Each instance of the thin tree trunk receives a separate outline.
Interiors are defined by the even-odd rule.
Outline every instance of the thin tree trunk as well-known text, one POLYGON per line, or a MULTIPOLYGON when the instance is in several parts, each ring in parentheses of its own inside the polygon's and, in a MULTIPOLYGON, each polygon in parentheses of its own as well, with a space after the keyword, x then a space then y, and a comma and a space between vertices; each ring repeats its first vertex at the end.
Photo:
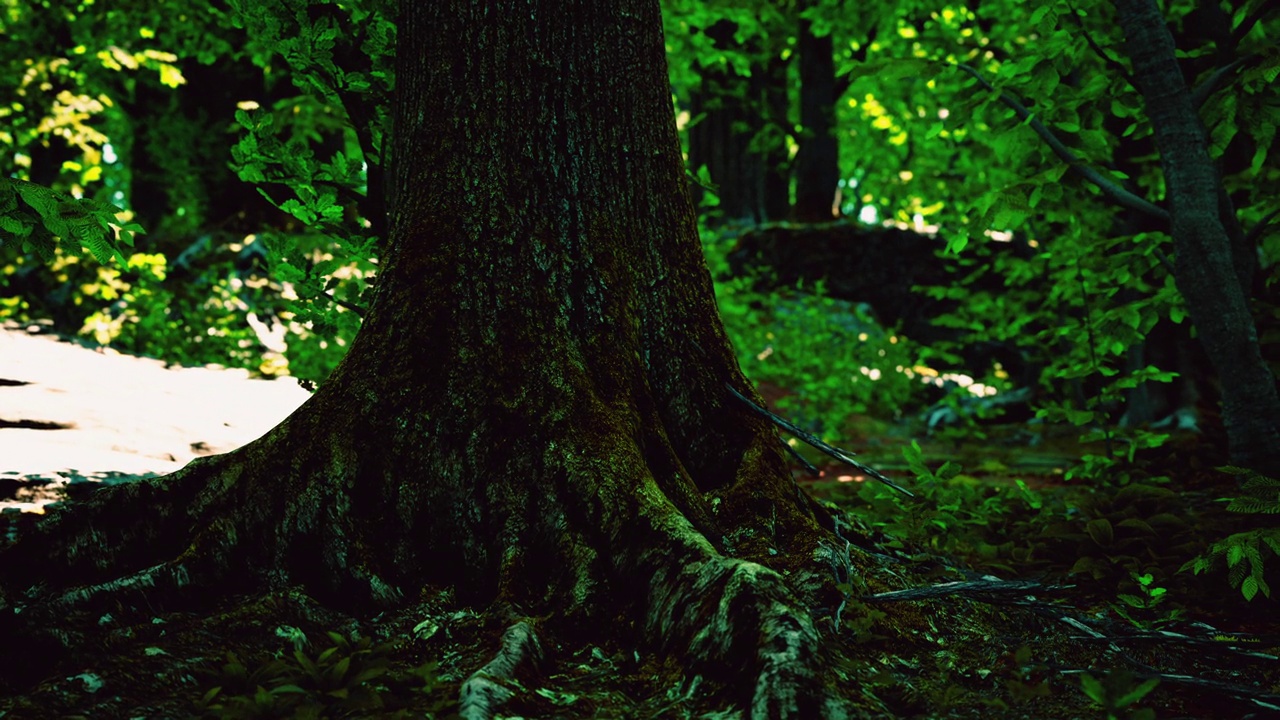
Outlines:
POLYGON ((1204 130, 1176 61, 1174 41, 1154 0, 1118 0, 1116 6, 1139 88, 1142 93, 1161 154, 1172 219, 1172 233, 1177 254, 1176 281, 1201 340, 1221 380, 1224 418, 1232 462, 1280 476, 1280 398, 1277 394, 1275 378, 1261 356, 1255 325, 1249 310, 1247 295, 1251 268, 1234 261, 1231 242, 1220 218, 1220 183, 1207 151, 1204 130))
MULTIPOLYGON (((800 115, 801 135, 795 161, 796 187, 795 218, 802 222, 820 222, 832 220, 839 213, 835 203, 839 176, 837 139, 835 133, 835 105, 837 98, 833 45, 830 35, 818 36, 813 35, 811 20, 800 20, 798 37, 800 74, 800 115)), ((802 9, 813 4, 812 0, 801 4, 802 9)))

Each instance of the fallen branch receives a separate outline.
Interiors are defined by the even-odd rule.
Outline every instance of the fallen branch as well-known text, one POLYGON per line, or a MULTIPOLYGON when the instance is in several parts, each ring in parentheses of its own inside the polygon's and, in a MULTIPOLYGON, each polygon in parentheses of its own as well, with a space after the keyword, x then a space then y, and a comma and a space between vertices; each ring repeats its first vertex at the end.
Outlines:
POLYGON ((897 484, 882 474, 852 457, 853 453, 834 447, 770 411, 757 405, 726 382, 725 387, 739 400, 744 403, 752 410, 803 441, 826 454, 863 472, 895 490, 910 497, 916 497, 912 492, 897 484))

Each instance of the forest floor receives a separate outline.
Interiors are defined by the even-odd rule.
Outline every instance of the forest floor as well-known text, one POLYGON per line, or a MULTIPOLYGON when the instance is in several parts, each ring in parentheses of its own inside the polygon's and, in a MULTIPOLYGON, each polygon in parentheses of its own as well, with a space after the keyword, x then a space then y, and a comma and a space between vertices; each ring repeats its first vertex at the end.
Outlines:
MULTIPOLYGON (((501 625, 441 592, 397 613, 362 622, 330 612, 294 590, 251 599, 229 598, 201 612, 165 613, 145 624, 123 625, 104 641, 15 696, 0 696, 0 718, 125 717, 451 717, 460 681, 488 660, 501 625), (395 643, 360 645, 355 637, 400 638, 395 643)), ((100 485, 173 472, 196 456, 229 451, 263 434, 309 397, 292 379, 261 380, 235 369, 167 367, 157 360, 98 350, 13 325, 0 328, 0 547, 12 530, 36 517, 43 506, 100 485)), ((1218 582, 1225 600, 1205 616, 1224 632, 1179 639, 1160 635, 1174 624, 1151 623, 1145 630, 1102 620, 1109 602, 1093 591, 1076 591, 1045 620, 1004 608, 974 621, 936 628, 938 648, 922 641, 929 633, 890 640, 868 631, 855 640, 862 652, 880 653, 882 670, 865 680, 893 703, 897 717, 1108 717, 1082 697, 1078 674, 1054 680, 1048 660, 1094 645, 1113 661, 1129 652, 1150 662, 1171 657, 1163 687, 1140 704, 1158 709, 1158 717, 1271 717, 1242 698, 1241 686, 1260 696, 1279 692, 1275 639, 1263 614, 1235 615, 1239 591, 1218 582), (1075 608, 1082 621, 1072 649, 1046 638, 1059 636, 1066 608, 1075 608), (981 649, 995 627, 1003 628, 1004 655, 981 649), (1175 679, 1218 671, 1204 686, 1175 679), (908 661, 908 649, 918 642, 921 652, 908 661)), ((649 659, 630 648, 602 646, 556 651, 557 667, 530 689, 519 688, 510 712, 538 718, 739 717, 706 708, 697 679, 685 677, 679 663, 649 659)), ((845 429, 843 447, 910 488, 914 481, 901 450, 918 440, 931 467, 951 459, 983 485, 1010 485, 1018 478, 1034 488, 1058 489, 1081 452, 1074 432, 1001 425, 985 428, 986 438, 970 442, 930 437, 918 418, 889 422, 866 418, 845 429)), ((1174 442, 1158 463, 1207 498, 1220 497, 1228 486, 1212 485, 1214 457, 1192 436, 1174 442)), ((806 451, 821 476, 796 475, 816 496, 842 504, 856 501, 862 475, 806 451)), ((945 617, 959 609, 1000 607, 954 595, 914 602, 945 617)), ((771 407, 786 391, 766 386, 761 391, 771 407)), ((1137 682, 1117 675, 1115 694, 1131 691, 1137 682)), ((1139 718, 1132 708, 1116 708, 1111 718, 1139 718)), ((933 582, 957 579, 939 568, 933 582)), ((895 620, 902 612, 883 606, 895 620)), ((1159 550, 1146 542, 1140 552, 1159 550)))

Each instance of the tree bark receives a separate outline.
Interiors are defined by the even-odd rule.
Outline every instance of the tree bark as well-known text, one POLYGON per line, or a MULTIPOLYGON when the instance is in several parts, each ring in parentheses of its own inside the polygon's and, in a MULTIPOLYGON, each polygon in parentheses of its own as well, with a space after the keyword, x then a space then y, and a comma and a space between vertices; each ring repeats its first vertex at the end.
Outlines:
MULTIPOLYGON (((833 45, 830 35, 815 36, 812 31, 812 21, 801 19, 798 35, 800 73, 800 114, 801 136, 795 162, 796 185, 795 218, 802 222, 829 222, 839 214, 836 204, 836 191, 840 177, 838 163, 838 144, 835 132, 835 105, 837 98, 833 45)), ((811 0, 800 4, 802 9, 815 5, 811 0)))
POLYGON ((392 233, 368 316, 344 361, 312 399, 264 437, 231 454, 198 460, 172 476, 105 489, 0 553, 0 621, 12 638, 79 608, 114 607, 142 587, 147 605, 193 603, 225 593, 301 586, 323 603, 361 613, 396 606, 428 586, 452 585, 459 597, 508 616, 512 623, 500 655, 462 688, 464 717, 489 718, 502 697, 483 681, 536 655, 536 632, 549 631, 574 640, 612 635, 629 626, 632 641, 684 659, 691 671, 743 688, 740 702, 757 718, 844 717, 808 608, 839 601, 831 578, 838 535, 822 528, 829 519, 792 481, 774 430, 726 393, 726 382, 752 397, 721 326, 698 239, 672 112, 657 0, 491 3, 403 2, 399 34, 392 233))
POLYGON ((1162 158, 1176 252, 1176 283, 1211 361, 1221 380, 1223 412, 1232 462, 1273 475, 1280 475, 1280 403, 1275 378, 1262 358, 1248 299, 1253 264, 1236 260, 1229 237, 1220 217, 1221 183, 1208 155, 1204 130, 1176 61, 1174 41, 1154 0, 1117 0, 1116 6, 1139 89, 1143 96, 1162 158))

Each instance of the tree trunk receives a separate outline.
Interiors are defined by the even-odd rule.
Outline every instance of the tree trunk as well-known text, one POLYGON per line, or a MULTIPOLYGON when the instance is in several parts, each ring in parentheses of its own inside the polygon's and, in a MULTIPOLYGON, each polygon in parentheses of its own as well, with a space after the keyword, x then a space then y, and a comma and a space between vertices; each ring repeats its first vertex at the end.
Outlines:
MULTIPOLYGON (((766 57, 763 62, 756 60, 749 77, 740 76, 729 64, 698 67, 700 86, 691 97, 690 114, 700 118, 689 130, 689 164, 693 168, 705 166, 718 191, 719 222, 737 222, 758 223, 786 218, 789 207, 785 141, 781 126, 786 121, 785 62, 775 57, 766 57)), ((704 30, 717 49, 730 49, 736 44, 737 23, 722 19, 704 30)), ((747 50, 758 57, 760 41, 756 39, 747 50)))
MULTIPOLYGON (((835 131, 836 82, 832 40, 830 34, 819 37, 813 34, 811 21, 801 19, 798 35, 800 74, 800 114, 801 136, 795 161, 796 187, 795 218, 802 222, 817 222, 830 221, 839 214, 836 204, 836 192, 839 179, 838 146, 835 131)), ((810 1, 801 4, 802 9, 815 4, 810 1)))
POLYGON ((1118 0, 1117 9, 1137 83, 1144 99, 1161 155, 1172 219, 1172 233, 1177 254, 1176 283, 1187 304, 1188 311, 1222 384, 1223 414, 1232 462, 1280 477, 1280 402, 1274 377, 1261 356, 1255 325, 1247 303, 1253 264, 1233 256, 1232 244, 1220 217, 1220 181, 1208 155, 1204 130, 1176 61, 1174 43, 1157 5, 1151 0, 1118 0))
MULTIPOLYGON (((308 403, 258 441, 227 455, 201 459, 171 476, 105 489, 0 554, 5 622, 32 629, 75 608, 113 606, 129 588, 146 587, 148 604, 195 602, 207 596, 299 585, 328 605, 363 612, 394 606, 439 583, 512 619, 507 645, 487 673, 518 666, 538 629, 576 638, 616 635, 619 616, 634 621, 633 641, 685 659, 691 671, 726 681, 749 674, 742 703, 758 718, 844 716, 807 608, 837 601, 828 564, 822 589, 796 594, 839 538, 819 525, 826 515, 793 483, 773 429, 728 394, 726 383, 752 396, 723 331, 699 244, 671 107, 658 4, 655 0, 536 2, 509 8, 466 0, 404 3, 399 30, 393 228, 366 323, 334 375, 308 403)), ((480 674, 463 685, 463 717, 489 717, 500 694, 480 674)))

